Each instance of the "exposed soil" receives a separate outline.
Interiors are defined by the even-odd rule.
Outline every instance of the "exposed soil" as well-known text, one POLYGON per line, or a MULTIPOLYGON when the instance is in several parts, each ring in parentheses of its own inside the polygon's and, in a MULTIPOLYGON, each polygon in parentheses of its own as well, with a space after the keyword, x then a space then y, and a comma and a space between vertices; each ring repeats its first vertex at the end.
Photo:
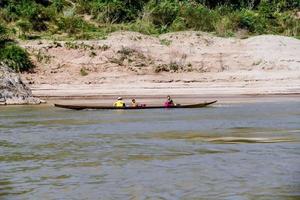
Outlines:
POLYGON ((162 94, 168 93, 181 94, 207 93, 220 94, 242 93, 251 94, 280 93, 300 93, 300 40, 283 36, 265 35, 244 39, 215 37, 206 33, 190 31, 164 34, 158 37, 144 35, 132 32, 119 32, 113 33, 105 40, 77 41, 70 42, 62 41, 57 42, 49 41, 28 41, 20 44, 30 51, 36 66, 34 73, 21 74, 23 79, 32 89, 35 95, 46 96, 73 95, 81 96, 99 94, 162 94))

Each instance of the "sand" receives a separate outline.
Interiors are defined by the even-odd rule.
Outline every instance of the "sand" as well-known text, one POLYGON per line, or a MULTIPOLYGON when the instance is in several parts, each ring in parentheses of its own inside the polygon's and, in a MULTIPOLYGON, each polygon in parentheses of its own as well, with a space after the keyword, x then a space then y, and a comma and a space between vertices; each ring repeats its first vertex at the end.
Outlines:
POLYGON ((163 98, 168 94, 181 98, 185 97, 185 101, 192 102, 195 97, 210 99, 226 97, 267 95, 272 96, 285 96, 289 95, 297 99, 300 92, 300 40, 283 36, 265 35, 253 37, 246 39, 216 37, 212 35, 200 32, 187 31, 161 35, 157 37, 144 35, 132 32, 114 32, 106 40, 75 41, 71 42, 59 41, 27 41, 20 44, 30 52, 33 60, 37 66, 32 73, 23 73, 22 77, 32 90, 34 95, 48 99, 101 99, 105 98, 112 99, 118 96, 148 98, 163 98))

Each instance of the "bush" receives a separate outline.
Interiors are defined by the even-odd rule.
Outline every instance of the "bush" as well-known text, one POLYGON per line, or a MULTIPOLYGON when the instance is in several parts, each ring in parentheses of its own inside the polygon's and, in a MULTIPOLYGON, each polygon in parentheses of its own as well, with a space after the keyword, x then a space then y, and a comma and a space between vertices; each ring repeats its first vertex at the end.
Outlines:
POLYGON ((18 26, 20 30, 21 33, 22 31, 22 35, 26 37, 26 33, 28 33, 32 28, 32 24, 27 20, 19 20, 16 24, 16 26, 18 26))
POLYGON ((64 7, 64 1, 62 0, 53 0, 51 6, 57 11, 55 12, 59 12, 63 11, 64 7))
POLYGON ((227 5, 231 6, 235 8, 254 8, 259 2, 259 0, 198 0, 198 2, 199 2, 210 8, 215 8, 221 5, 227 5))
POLYGON ((129 23, 128 30, 139 32, 141 33, 150 35, 151 34, 157 34, 159 33, 155 26, 152 22, 148 20, 139 19, 135 22, 130 24, 129 23))
POLYGON ((0 60, 1 60, 5 63, 11 68, 18 72, 27 71, 33 68, 33 65, 31 61, 27 52, 22 48, 13 44, 10 44, 1 49, 0 54, 0 60))
POLYGON ((236 28, 236 25, 229 17, 225 16, 214 24, 215 29, 218 36, 226 37, 227 36, 232 36, 236 28))
POLYGON ((162 27, 171 25, 176 18, 179 10, 179 6, 178 1, 170 0, 161 0, 158 4, 156 0, 151 0, 147 6, 146 7, 146 12, 149 12, 150 14, 150 19, 154 25, 162 27))
POLYGON ((92 10, 92 8, 91 1, 87 0, 77 0, 76 11, 77 14, 91 14, 92 10))
POLYGON ((259 5, 258 8, 258 13, 262 16, 266 18, 273 18, 273 14, 277 11, 278 11, 276 3, 273 1, 274 2, 269 2, 265 0, 262 0, 259 5))
POLYGON ((2 9, 0 14, 1 14, 0 16, 4 21, 9 23, 17 20, 18 19, 18 15, 9 11, 8 9, 2 9))
POLYGON ((260 33, 260 34, 268 32, 267 27, 267 21, 265 17, 258 15, 260 14, 253 11, 244 9, 240 12, 240 18, 238 24, 239 28, 246 29, 251 32, 254 33, 260 33))
POLYGON ((91 6, 92 10, 92 14, 94 17, 96 19, 102 22, 108 23, 112 23, 119 22, 126 20, 127 16, 126 10, 122 2, 123 1, 116 0, 114 1, 109 1, 105 2, 99 1, 93 2, 91 6))
POLYGON ((290 36, 299 37, 300 37, 300 20, 295 18, 291 13, 287 12, 283 13, 277 13, 276 18, 277 23, 278 21, 278 27, 276 31, 282 34, 290 36))
POLYGON ((5 25, 0 24, 0 49, 2 48, 9 39, 10 38, 9 35, 7 27, 3 26, 5 25))
POLYGON ((1 49, 0 56, 0 60, 5 63, 11 68, 18 72, 27 71, 33 68, 33 65, 30 59, 28 54, 25 50, 18 46, 14 45, 8 45, 1 49))
POLYGON ((86 31, 95 31, 95 27, 89 24, 81 18, 79 17, 72 16, 68 17, 63 17, 59 19, 57 26, 58 24, 58 29, 67 33, 71 35, 72 34, 74 34, 86 31))
POLYGON ((207 31, 214 31, 214 24, 220 17, 217 11, 211 10, 204 6, 200 4, 195 5, 189 4, 185 4, 181 9, 179 16, 183 18, 184 18, 186 25, 187 28, 191 28, 196 30, 207 31))
POLYGON ((88 6, 90 9, 89 13, 93 15, 95 20, 96 19, 101 22, 108 23, 112 23, 131 22, 135 20, 138 16, 139 12, 142 10, 144 5, 147 0, 129 0, 131 1, 116 0, 110 1, 106 0, 90 1, 90 3, 89 3, 85 0, 80 0, 80 2, 86 2, 86 4, 80 3, 78 10, 80 12, 87 9, 88 6))
POLYGON ((16 46, 13 42, 10 37, 10 34, 8 28, 3 25, 0 24, 0 61, 5 63, 11 68, 18 72, 22 71, 26 71, 32 68, 33 66, 32 62, 30 60, 28 55, 26 51, 20 47, 16 46))
POLYGON ((38 31, 43 31, 47 30, 47 26, 46 22, 50 21, 53 16, 50 16, 48 10, 42 5, 35 2, 36 1, 28 0, 18 1, 16 2, 12 0, 13 1, 9 1, 3 10, 2 14, 4 19, 8 22, 16 21, 21 19, 22 20, 29 21, 32 25, 33 30, 38 31))
POLYGON ((177 17, 173 22, 169 29, 172 31, 181 31, 186 30, 186 26, 185 19, 182 17, 177 17))

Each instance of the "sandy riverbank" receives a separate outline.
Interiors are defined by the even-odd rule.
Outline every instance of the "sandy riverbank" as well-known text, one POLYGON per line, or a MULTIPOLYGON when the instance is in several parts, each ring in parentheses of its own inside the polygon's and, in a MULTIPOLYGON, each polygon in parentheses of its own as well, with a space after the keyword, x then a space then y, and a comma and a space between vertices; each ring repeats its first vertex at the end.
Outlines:
POLYGON ((300 93, 300 40, 281 36, 268 35, 252 37, 247 39, 229 38, 220 38, 204 33, 191 31, 187 32, 170 33, 156 37, 130 32, 117 32, 112 34, 105 40, 81 41, 68 42, 62 41, 33 41, 23 42, 22 46, 28 50, 37 66, 32 73, 25 73, 21 75, 23 79, 32 90, 34 96, 42 97, 48 100, 54 99, 58 100, 75 99, 113 99, 119 96, 153 99, 162 98, 168 94, 177 97, 185 98, 185 102, 192 103, 196 97, 216 99, 223 98, 229 100, 237 97, 270 96, 292 96, 296 98, 300 93))
POLYGON ((292 101, 300 101, 300 94, 294 84, 290 82, 290 86, 286 83, 284 87, 265 82, 263 87, 260 85, 263 83, 241 85, 240 83, 232 84, 219 83, 217 84, 205 83, 207 84, 191 83, 187 84, 175 83, 174 84, 164 83, 144 85, 139 84, 131 86, 129 85, 76 85, 47 85, 32 87, 34 95, 47 100, 49 104, 57 103, 78 104, 101 104, 110 105, 118 96, 122 96, 129 103, 131 98, 136 98, 141 103, 160 105, 163 102, 167 94, 171 95, 177 102, 182 104, 195 103, 206 101, 217 100, 221 103, 269 102, 292 101))

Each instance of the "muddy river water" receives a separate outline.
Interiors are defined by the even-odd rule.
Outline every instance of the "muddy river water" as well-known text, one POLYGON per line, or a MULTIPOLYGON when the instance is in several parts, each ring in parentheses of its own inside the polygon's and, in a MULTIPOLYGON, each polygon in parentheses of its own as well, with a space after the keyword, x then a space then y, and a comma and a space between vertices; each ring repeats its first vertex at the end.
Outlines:
POLYGON ((232 199, 237 200, 252 199, 265 200, 283 199, 293 200, 300 199, 300 102, 292 102, 237 104, 218 104, 208 108, 168 110, 97 111, 93 110, 75 111, 56 108, 52 106, 26 106, 0 107, 0 200, 31 200, 35 199, 52 200, 70 199, 74 200, 115 199, 184 199, 188 200, 199 199, 232 199))

